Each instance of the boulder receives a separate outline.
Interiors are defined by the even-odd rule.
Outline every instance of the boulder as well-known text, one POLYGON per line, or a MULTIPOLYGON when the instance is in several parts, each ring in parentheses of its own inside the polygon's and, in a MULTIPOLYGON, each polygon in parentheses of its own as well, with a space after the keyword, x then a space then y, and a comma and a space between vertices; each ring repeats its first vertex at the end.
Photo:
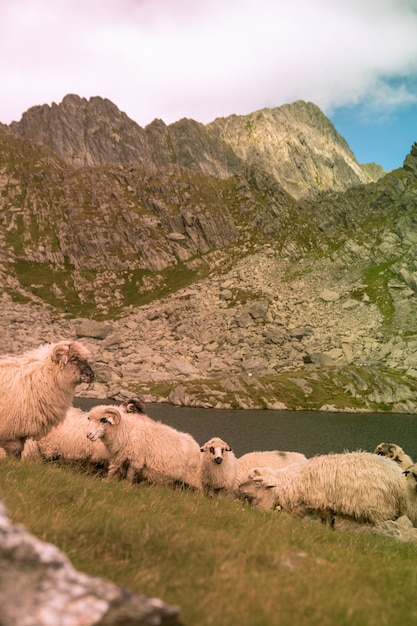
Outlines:
POLYGON ((9 519, 4 504, 0 499, 0 601, 1 611, 0 620, 1 626, 46 626, 62 624, 69 626, 108 626, 125 624, 131 626, 181 625, 178 619, 179 607, 165 604, 162 600, 131 592, 103 579, 89 576, 74 569, 67 557, 54 545, 43 542, 20 526, 13 525, 9 519))

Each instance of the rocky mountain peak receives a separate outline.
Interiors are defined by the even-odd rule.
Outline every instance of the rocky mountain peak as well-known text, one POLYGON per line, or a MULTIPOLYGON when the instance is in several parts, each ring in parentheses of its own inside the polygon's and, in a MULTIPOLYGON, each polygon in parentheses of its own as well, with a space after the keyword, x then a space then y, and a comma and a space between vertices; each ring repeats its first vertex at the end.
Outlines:
POLYGON ((272 176, 291 195, 299 197, 320 189, 345 190, 352 186, 376 180, 384 172, 360 166, 345 140, 337 132, 332 124, 316 105, 300 101, 277 108, 261 110, 245 116, 232 115, 226 118, 219 118, 207 125, 185 118, 167 126, 162 120, 156 120, 143 129, 106 98, 93 97, 89 100, 70 93, 58 104, 35 106, 24 113, 20 122, 13 122, 9 129, 22 138, 29 138, 47 146, 65 161, 77 167, 134 162, 141 165, 162 167, 175 164, 218 178, 227 178, 241 172, 248 166, 260 168, 272 176))
POLYGON ((414 142, 409 154, 406 157, 403 164, 404 169, 410 172, 416 176, 417 176, 417 142, 414 142))

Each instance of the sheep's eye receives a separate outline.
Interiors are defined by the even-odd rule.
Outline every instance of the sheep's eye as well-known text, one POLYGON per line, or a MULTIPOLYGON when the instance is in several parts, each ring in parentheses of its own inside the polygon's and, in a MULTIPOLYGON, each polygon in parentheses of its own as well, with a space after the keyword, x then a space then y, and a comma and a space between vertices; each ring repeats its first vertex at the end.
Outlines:
POLYGON ((100 423, 106 423, 108 421, 105 417, 101 417, 103 418, 100 418, 100 423))
POLYGON ((215 452, 213 447, 209 447, 211 448, 209 449, 211 454, 215 454, 213 453, 215 452))

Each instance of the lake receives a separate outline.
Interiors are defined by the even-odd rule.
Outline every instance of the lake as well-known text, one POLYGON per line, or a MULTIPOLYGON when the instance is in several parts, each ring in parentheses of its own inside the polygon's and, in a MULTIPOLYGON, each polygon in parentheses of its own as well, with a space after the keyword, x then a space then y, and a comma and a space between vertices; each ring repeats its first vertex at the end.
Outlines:
MULTIPOLYGON (((372 452, 379 443, 383 442, 399 444, 414 460, 417 460, 417 415, 385 413, 341 413, 309 411, 249 410, 229 410, 180 407, 164 403, 151 403, 146 405, 147 414, 152 418, 168 424, 182 431, 190 433, 201 445, 214 436, 221 437, 231 446, 237 456, 256 450, 271 450, 275 449, 302 452, 308 457, 318 454, 356 450, 360 449, 372 452)), ((73 404, 87 410, 95 404, 103 404, 108 402, 79 398, 75 398, 73 404)))

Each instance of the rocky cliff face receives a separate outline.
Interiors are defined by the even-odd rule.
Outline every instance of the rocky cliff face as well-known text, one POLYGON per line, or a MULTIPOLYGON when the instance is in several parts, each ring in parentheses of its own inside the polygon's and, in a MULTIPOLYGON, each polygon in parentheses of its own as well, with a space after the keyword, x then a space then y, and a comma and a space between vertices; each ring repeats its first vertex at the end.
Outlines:
POLYGON ((216 120, 209 125, 210 130, 232 147, 235 153, 245 162, 262 167, 272 174, 290 194, 296 197, 318 190, 331 189, 338 191, 346 190, 352 186, 376 180, 375 173, 360 167, 348 145, 316 105, 299 101, 292 104, 272 109, 265 109, 246 116, 233 116, 216 120))
POLYGON ((274 109, 267 109, 244 116, 234 116, 218 119, 206 126, 187 118, 168 126, 160 120, 156 120, 144 129, 130 119, 108 100, 97 97, 88 100, 69 94, 60 104, 37 106, 24 113, 20 122, 13 122, 9 128, 19 137, 32 139, 48 147, 65 161, 77 167, 134 162, 146 166, 155 165, 159 168, 175 164, 218 178, 227 178, 239 172, 247 165, 256 165, 275 178, 286 191, 297 197, 318 189, 345 190, 351 186, 376 180, 383 172, 374 168, 363 169, 357 162, 349 147, 320 109, 312 103, 299 102, 274 109))
MULTIPOLYGON (((263 111, 246 119, 217 120, 207 127, 185 120, 168 127, 158 120, 144 130, 126 131, 130 141, 118 143, 120 161, 107 164, 104 155, 118 146, 103 141, 108 130, 107 107, 113 111, 115 127, 132 122, 101 98, 89 103, 71 95, 64 102, 72 111, 64 123, 62 108, 54 112, 59 127, 76 128, 75 119, 91 117, 99 131, 79 133, 78 154, 104 160, 96 165, 71 164, 39 140, 55 107, 29 110, 18 127, 0 127, 0 271, 4 332, 0 339, 0 352, 17 352, 60 337, 77 336, 86 340, 96 357, 98 380, 81 394, 121 399, 135 392, 149 398, 199 406, 366 408, 412 412, 417 410, 417 337, 415 331, 417 280, 416 256, 417 186, 414 146, 402 168, 368 184, 356 184, 362 171, 347 150, 329 123, 320 122, 316 107, 299 103, 281 111, 263 111), (285 171, 287 182, 301 176, 298 190, 306 183, 306 173, 320 170, 324 188, 297 199, 281 185, 280 159, 273 156, 272 145, 279 147, 277 135, 267 141, 270 117, 292 116, 295 109, 300 126, 288 124, 285 171), (327 161, 307 149, 308 141, 319 142, 327 161), (336 178, 333 186, 327 183, 330 161, 336 178), (252 148, 238 136, 253 133, 252 148), (132 155, 142 145, 143 161, 132 155), (303 150, 299 134, 307 136, 303 150), (87 109, 100 105, 94 116, 87 109)), ((71 132, 63 132, 69 154, 76 154, 71 132)))

